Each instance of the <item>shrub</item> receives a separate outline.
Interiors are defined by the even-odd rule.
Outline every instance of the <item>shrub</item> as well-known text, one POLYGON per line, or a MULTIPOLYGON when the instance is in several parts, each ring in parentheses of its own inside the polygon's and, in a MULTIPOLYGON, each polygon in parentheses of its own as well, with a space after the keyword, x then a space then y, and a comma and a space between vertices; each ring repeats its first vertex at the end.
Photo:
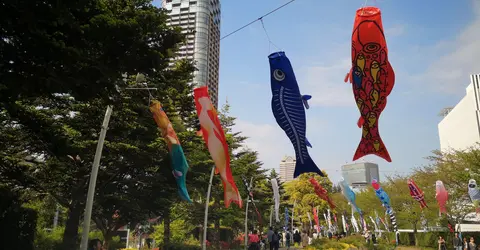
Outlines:
POLYGON ((164 245, 161 249, 164 250, 200 250, 203 248, 200 246, 195 246, 183 244, 177 243, 178 244, 172 243, 164 245))
POLYGON ((37 219, 37 212, 32 209, 22 207, 19 198, 19 194, 11 191, 8 187, 1 185, 0 188, 0 234, 2 238, 10 240, 10 242, 5 244, 13 243, 13 245, 3 246, 7 249, 33 249, 34 241, 37 219))
POLYGON ((322 239, 317 239, 313 241, 311 246, 307 247, 307 249, 330 250, 341 250, 358 249, 358 248, 351 244, 347 243, 343 241, 332 240, 325 238, 320 238, 322 239))
POLYGON ((57 249, 59 248, 62 241, 64 231, 64 227, 57 227, 57 228, 50 232, 43 230, 39 229, 36 233, 34 244, 34 249, 39 250, 52 250, 57 249))

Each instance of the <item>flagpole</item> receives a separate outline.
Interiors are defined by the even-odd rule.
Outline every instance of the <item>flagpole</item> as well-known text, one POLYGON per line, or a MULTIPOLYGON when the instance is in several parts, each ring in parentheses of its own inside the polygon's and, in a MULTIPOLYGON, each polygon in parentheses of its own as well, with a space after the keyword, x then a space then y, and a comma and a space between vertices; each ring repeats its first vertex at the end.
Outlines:
POLYGON ((273 206, 274 208, 273 204, 271 207, 270 222, 270 227, 272 227, 273 213, 273 208, 274 210, 273 206))
MULTIPOLYGON (((245 244, 244 248, 247 249, 248 245, 248 210, 250 198, 250 194, 248 192, 247 197, 247 201, 245 215, 245 244)), ((250 183, 249 185, 249 189, 248 187, 247 192, 251 189, 253 180, 253 177, 251 177, 250 183)), ((253 203, 253 200, 252 201, 253 203)))
POLYGON ((292 228, 291 227, 291 231, 293 234, 294 226, 294 211, 296 203, 296 201, 294 201, 292 212, 291 226, 292 228))
POLYGON ((205 206, 204 225, 203 238, 202 249, 205 250, 206 250, 207 233, 208 215, 209 202, 210 198, 211 190, 213 179, 213 177, 215 173, 215 166, 213 166, 211 172, 207 194, 205 206))

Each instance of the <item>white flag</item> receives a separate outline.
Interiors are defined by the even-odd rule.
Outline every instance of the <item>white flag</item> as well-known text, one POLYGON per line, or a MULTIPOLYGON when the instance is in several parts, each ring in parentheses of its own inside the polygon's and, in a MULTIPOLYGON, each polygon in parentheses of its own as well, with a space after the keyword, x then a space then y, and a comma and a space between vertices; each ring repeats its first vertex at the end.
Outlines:
POLYGON ((272 180, 271 178, 271 182, 274 195, 275 209, 275 216, 276 222, 280 222, 279 215, 280 202, 279 189, 277 181, 274 177, 272 180))

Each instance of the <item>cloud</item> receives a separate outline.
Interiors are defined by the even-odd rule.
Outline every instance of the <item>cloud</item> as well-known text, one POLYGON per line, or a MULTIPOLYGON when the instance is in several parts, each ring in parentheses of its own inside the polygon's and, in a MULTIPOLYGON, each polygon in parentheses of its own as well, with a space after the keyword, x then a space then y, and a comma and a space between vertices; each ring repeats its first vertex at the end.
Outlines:
POLYGON ((405 32, 405 25, 401 24, 396 24, 391 27, 386 28, 384 33, 390 37, 395 36, 400 36, 404 34, 405 32))
POLYGON ((316 66, 304 67, 302 70, 304 78, 302 82, 306 83, 302 87, 303 94, 309 94, 313 96, 310 102, 311 106, 354 106, 353 95, 350 84, 344 83, 344 77, 348 72, 351 67, 351 63, 349 59, 345 59, 337 61, 330 66, 316 66))
POLYGON ((261 86, 259 83, 254 83, 246 81, 241 81, 237 84, 240 85, 244 88, 254 89, 258 89, 262 87, 261 86))
POLYGON ((459 83, 467 83, 470 74, 480 73, 478 66, 478 58, 480 58, 480 43, 477 42, 480 40, 480 4, 474 1, 473 9, 475 16, 474 20, 454 39, 450 41, 441 41, 436 45, 437 51, 441 56, 428 66, 426 73, 417 78, 420 82, 429 83, 432 87, 439 91, 449 94, 463 94, 465 90, 459 87, 459 83))
POLYGON ((264 163, 263 167, 267 169, 274 168, 278 170, 280 161, 285 154, 293 155, 294 153, 293 149, 289 144, 288 139, 282 129, 277 126, 269 124, 257 124, 247 121, 237 119, 234 131, 242 132, 242 135, 247 136, 246 145, 249 148, 259 153, 259 160, 264 163))
MULTIPOLYGON (((245 144, 246 147, 258 152, 260 161, 264 163, 263 168, 268 169, 274 168, 279 171, 279 164, 282 158, 286 155, 294 156, 295 153, 289 140, 282 129, 277 124, 255 123, 243 120, 237 120, 234 129, 235 132, 242 132, 242 135, 248 137, 245 144)), ((312 136, 319 131, 325 132, 325 128, 329 125, 326 121, 315 118, 309 118, 307 128, 310 132, 308 134, 312 136), (316 129, 308 129, 308 127, 314 128, 316 129)))

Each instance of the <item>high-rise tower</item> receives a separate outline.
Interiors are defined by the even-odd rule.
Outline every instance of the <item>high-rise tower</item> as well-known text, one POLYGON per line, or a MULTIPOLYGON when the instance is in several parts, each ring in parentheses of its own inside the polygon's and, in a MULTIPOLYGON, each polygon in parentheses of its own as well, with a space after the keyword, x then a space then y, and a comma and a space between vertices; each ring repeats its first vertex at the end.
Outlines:
POLYGON ((296 161, 295 157, 289 156, 284 156, 281 161, 280 164, 280 170, 279 177, 282 183, 283 182, 287 182, 293 180, 294 173, 296 162, 296 161))
POLYGON ((169 13, 170 18, 168 24, 170 25, 182 27, 182 33, 187 34, 187 40, 185 45, 180 48, 177 59, 187 58, 195 60, 198 71, 195 72, 193 83, 197 86, 202 86, 207 85, 212 102, 217 109, 218 103, 219 73, 220 45, 220 23, 221 11, 220 0, 163 0, 162 5, 169 13))

